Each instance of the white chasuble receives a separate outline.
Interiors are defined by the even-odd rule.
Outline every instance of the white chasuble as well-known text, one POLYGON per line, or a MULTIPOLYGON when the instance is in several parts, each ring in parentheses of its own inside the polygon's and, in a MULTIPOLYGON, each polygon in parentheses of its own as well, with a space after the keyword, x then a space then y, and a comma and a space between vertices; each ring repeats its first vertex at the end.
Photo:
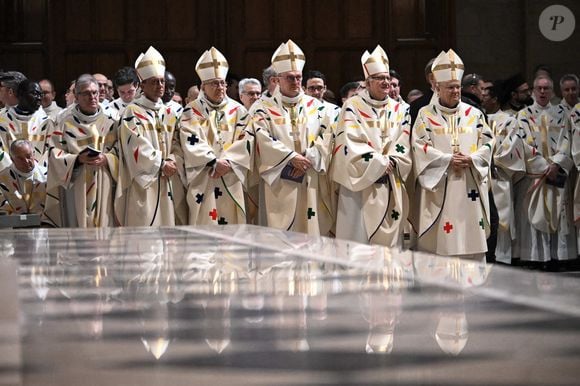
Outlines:
POLYGON ((114 189, 118 173, 117 128, 116 121, 99 109, 94 115, 85 115, 77 106, 64 112, 49 140, 49 161, 47 189, 48 193, 45 218, 56 227, 110 227, 115 225, 113 207, 114 189), (106 163, 101 166, 94 166, 77 162, 80 153, 90 150, 99 152, 106 157, 106 163))
POLYGON ((228 97, 219 105, 212 105, 202 94, 184 108, 180 124, 180 139, 183 152, 187 185, 187 201, 189 209, 189 225, 221 224, 246 224, 246 212, 244 200, 244 187, 251 164, 251 152, 253 148, 253 138, 247 134, 245 130, 248 119, 248 113, 242 105, 228 97), (211 178, 217 160, 229 161, 232 171, 219 178, 211 178))
POLYGON ((380 102, 372 100, 366 91, 346 101, 343 107, 337 131, 333 153, 332 176, 334 181, 340 185, 337 219, 337 237, 368 243, 374 243, 389 246, 402 246, 403 228, 408 214, 408 198, 403 183, 411 171, 410 122, 409 110, 400 103, 390 99, 380 102), (392 172, 388 174, 384 173, 390 163, 393 167, 392 172), (362 237, 357 237, 357 229, 362 227, 362 237))
POLYGON ((412 139, 414 170, 420 186, 415 193, 419 195, 420 213, 418 224, 418 250, 449 256, 483 254, 487 249, 486 239, 489 231, 488 177, 494 143, 493 135, 482 114, 479 110, 461 101, 456 108, 445 108, 437 102, 421 109, 414 126, 412 139), (450 166, 454 150, 471 156, 473 166, 456 171, 450 166))
POLYGON ((320 102, 314 98, 301 94, 294 98, 285 98, 277 88, 271 96, 264 95, 252 107, 252 114, 249 130, 256 138, 256 153, 258 169, 263 181, 263 196, 260 200, 264 205, 259 207, 266 220, 266 225, 284 230, 291 230, 316 235, 329 235, 334 221, 331 201, 327 187, 321 188, 321 181, 326 184, 329 180, 320 176, 327 174, 332 134, 331 119, 320 102), (292 178, 292 168, 289 161, 300 153, 313 163, 302 178, 292 178))
POLYGON ((161 169, 164 161, 170 160, 178 163, 172 149, 174 145, 174 133, 177 123, 177 119, 171 109, 163 105, 160 101, 154 102, 142 95, 126 108, 121 119, 118 133, 120 154, 119 161, 119 175, 115 199, 115 213, 119 224, 127 226, 175 226, 175 213, 174 196, 184 193, 175 191, 182 188, 179 172, 171 177, 164 175, 161 169))

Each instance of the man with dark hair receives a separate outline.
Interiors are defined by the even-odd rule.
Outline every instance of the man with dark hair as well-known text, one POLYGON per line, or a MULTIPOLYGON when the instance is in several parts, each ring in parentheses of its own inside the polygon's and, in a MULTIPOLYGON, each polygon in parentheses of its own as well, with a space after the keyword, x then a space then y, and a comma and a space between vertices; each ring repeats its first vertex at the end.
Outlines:
POLYGON ((481 104, 483 97, 483 88, 484 84, 483 79, 480 75, 473 73, 464 76, 461 83, 462 90, 461 91, 461 97, 462 101, 478 108, 483 111, 481 104))
POLYGON ((500 97, 501 109, 511 116, 515 116, 521 110, 525 107, 530 105, 534 102, 531 96, 531 90, 528 84, 521 74, 517 74, 507 79, 503 83, 503 90, 500 97))
POLYGON ((0 110, 0 114, 5 110, 18 104, 18 99, 16 93, 17 88, 21 81, 25 80, 26 78, 22 73, 15 71, 7 71, 9 72, 0 73, 0 102, 5 106, 0 110))
POLYGON ((109 104, 111 102, 107 99, 108 97, 108 78, 104 74, 98 73, 96 73, 92 75, 97 81, 99 85, 99 103, 103 104, 105 106, 109 104))
POLYGON ((0 165, 10 164, 10 158, 8 154, 10 144, 17 139, 24 139, 28 140, 32 143, 34 150, 34 157, 40 165, 46 167, 47 155, 47 136, 52 130, 52 122, 41 107, 42 92, 37 82, 26 79, 19 83, 16 92, 18 104, 7 109, 0 115, 0 143, 4 156, 0 156, 0 165))
POLYGON ((357 81, 353 81, 347 83, 341 87, 340 91, 340 95, 342 103, 343 105, 347 99, 357 94, 357 93, 360 89, 360 83, 357 81))
POLYGON ((175 95, 176 83, 176 78, 171 72, 167 71, 165 73, 165 90, 162 99, 163 103, 173 111, 178 119, 180 118, 183 111, 183 106, 173 100, 173 96, 175 95))
POLYGON ((132 67, 127 66, 119 69, 114 75, 113 82, 119 96, 120 97, 112 101, 109 105, 113 116, 120 117, 123 113, 127 105, 131 103, 135 97, 139 84, 139 79, 136 70, 132 67))
POLYGON ((560 80, 559 85, 562 96, 562 100, 560 104, 562 109, 566 110, 568 116, 574 107, 579 101, 578 94, 579 78, 574 74, 565 74, 560 80))
POLYGON ((414 123, 421 108, 435 101, 433 97, 434 97, 435 81, 431 70, 432 64, 435 58, 431 58, 426 64, 424 72, 426 81, 430 88, 420 97, 413 101, 410 105, 411 129, 412 130, 414 126, 414 123))
POLYGON ((239 82, 241 79, 237 74, 233 73, 229 73, 226 80, 227 86, 227 88, 226 93, 229 98, 238 102, 240 102, 239 97, 239 82))
POLYGON ((324 74, 316 70, 311 70, 306 73, 306 76, 303 80, 303 85, 306 94, 320 101, 323 105, 327 114, 331 117, 332 129, 334 133, 340 112, 340 107, 325 100, 323 95, 327 92, 326 78, 324 74))
POLYGON ((403 107, 407 108, 409 105, 402 97, 400 93, 401 89, 401 83, 402 81, 401 76, 398 72, 393 69, 389 69, 389 73, 391 77, 390 86, 389 97, 398 102, 401 103, 403 107))
POLYGON ((59 113, 62 111, 62 108, 58 106, 54 100, 56 96, 56 92, 52 83, 49 79, 43 79, 39 82, 42 92, 42 97, 41 104, 43 109, 52 121, 55 122, 59 113))
POLYGON ((303 80, 303 85, 306 94, 311 96, 319 100, 322 100, 323 95, 327 88, 326 85, 326 78, 324 74, 319 71, 315 70, 309 70, 303 80))

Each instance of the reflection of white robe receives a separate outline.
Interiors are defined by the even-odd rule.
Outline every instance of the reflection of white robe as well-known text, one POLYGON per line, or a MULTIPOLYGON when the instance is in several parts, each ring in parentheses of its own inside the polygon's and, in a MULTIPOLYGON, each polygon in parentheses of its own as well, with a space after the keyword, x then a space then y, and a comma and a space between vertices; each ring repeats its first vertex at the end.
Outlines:
POLYGON ((374 243, 390 246, 402 246, 403 227, 408 213, 408 201, 403 183, 411 169, 410 137, 409 126, 410 119, 408 107, 406 111, 402 104, 390 99, 381 105, 370 98, 366 91, 345 102, 337 130, 333 155, 332 177, 340 186, 336 227, 336 237, 367 243, 374 243), (391 161, 395 163, 392 173, 384 177, 384 172, 391 161), (382 183, 376 183, 380 178, 386 178, 382 183))
POLYGON ((451 109, 441 106, 438 102, 424 107, 420 110, 412 132, 412 141, 415 172, 420 188, 415 192, 421 206, 418 222, 418 250, 449 256, 483 254, 487 249, 486 237, 489 232, 488 177, 494 143, 493 136, 481 112, 470 105, 460 102, 456 108, 451 109), (450 166, 453 154, 452 143, 453 134, 448 121, 456 114, 459 149, 462 153, 471 156, 473 163, 472 167, 456 172, 450 166))
POLYGON ((537 261, 562 260, 576 258, 576 233, 573 226, 570 184, 568 178, 563 188, 547 184, 544 173, 549 163, 557 163, 568 176, 573 166, 570 150, 570 129, 564 108, 548 104, 545 108, 535 103, 519 112, 517 118, 521 131, 520 135, 541 157, 535 166, 528 161, 527 172, 529 176, 519 181, 515 188, 516 217, 518 221, 518 234, 513 255, 524 260, 537 261), (545 143, 540 128, 544 119, 547 127, 545 143))

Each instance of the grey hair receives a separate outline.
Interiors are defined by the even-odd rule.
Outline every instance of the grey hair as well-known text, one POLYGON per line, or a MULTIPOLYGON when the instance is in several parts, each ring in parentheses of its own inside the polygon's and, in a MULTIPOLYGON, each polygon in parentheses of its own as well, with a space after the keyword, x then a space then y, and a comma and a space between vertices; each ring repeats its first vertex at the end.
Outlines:
POLYGON ((33 149, 33 145, 32 144, 29 140, 25 139, 17 139, 11 143, 9 150, 10 155, 13 155, 15 150, 20 147, 26 146, 30 148, 31 150, 33 149))
POLYGON ((90 74, 81 74, 77 79, 75 83, 75 95, 81 92, 82 87, 86 85, 91 83, 96 85, 98 89, 99 86, 98 81, 90 74))
POLYGON ((9 72, 0 73, 4 79, 1 81, 4 85, 5 87, 14 90, 12 91, 16 91, 18 87, 21 82, 27 79, 27 77, 20 72, 16 71, 7 71, 9 72))
POLYGON ((566 74, 562 76, 559 82, 560 89, 562 89, 563 85, 564 82, 567 81, 571 81, 569 80, 575 81, 575 82, 578 87, 579 83, 579 79, 577 75, 569 73, 571 74, 566 74))
POLYGON ((241 80, 240 80, 238 85, 239 89, 239 95, 241 96, 244 90, 246 84, 253 84, 260 87, 260 90, 262 86, 258 80, 254 78, 245 78, 241 80))
POLYGON ((544 79, 548 80, 553 90, 554 84, 553 80, 551 77, 544 75, 540 75, 536 77, 533 82, 533 87, 537 87, 536 86, 537 81, 544 79))
POLYGON ((276 71, 274 70, 273 66, 270 66, 263 70, 262 76, 264 85, 267 89, 269 82, 269 81, 272 77, 276 77, 277 75, 276 71))

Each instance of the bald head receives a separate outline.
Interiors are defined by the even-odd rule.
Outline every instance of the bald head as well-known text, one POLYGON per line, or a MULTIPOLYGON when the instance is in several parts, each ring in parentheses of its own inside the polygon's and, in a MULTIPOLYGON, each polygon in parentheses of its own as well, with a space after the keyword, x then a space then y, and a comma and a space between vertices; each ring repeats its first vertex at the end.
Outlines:
POLYGON ((107 98, 108 94, 108 78, 104 75, 100 73, 96 73, 92 75, 95 80, 96 78, 99 88, 99 102, 101 103, 107 98))

